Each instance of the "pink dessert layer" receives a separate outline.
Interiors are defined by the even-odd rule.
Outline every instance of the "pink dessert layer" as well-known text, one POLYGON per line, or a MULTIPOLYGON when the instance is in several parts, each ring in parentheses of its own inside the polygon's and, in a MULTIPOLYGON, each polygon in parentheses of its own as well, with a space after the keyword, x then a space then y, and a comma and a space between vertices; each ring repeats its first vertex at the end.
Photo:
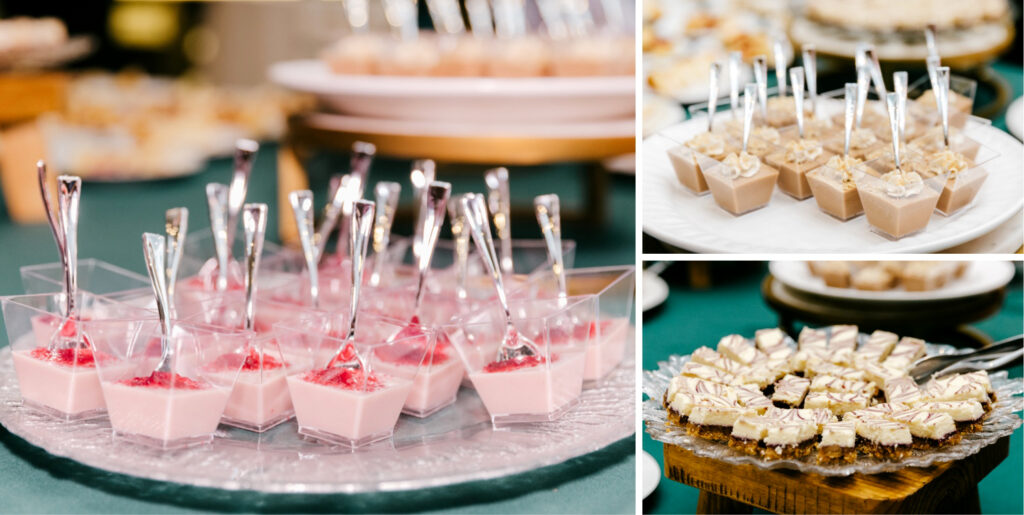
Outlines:
MULTIPOLYGON (((572 336, 581 341, 589 336, 593 341, 586 347, 586 353, 583 380, 591 381, 600 379, 617 366, 623 360, 629 326, 628 318, 617 318, 595 321, 577 326, 572 336)), ((569 341, 569 335, 559 335, 552 334, 551 344, 556 352, 558 344, 563 344, 569 341)))
POLYGON ((288 371, 288 363, 280 361, 269 353, 260 353, 253 347, 239 354, 227 354, 219 357, 210 365, 221 374, 232 375, 239 371, 224 411, 224 418, 231 422, 259 429, 266 424, 290 415, 293 411, 285 377, 288 371))
POLYGON ((344 439, 355 441, 371 436, 387 434, 393 431, 412 386, 412 382, 404 379, 372 373, 364 389, 362 378, 357 376, 362 372, 339 368, 317 370, 306 374, 289 376, 287 382, 299 427, 339 436, 344 439))
POLYGON ((32 350, 14 351, 12 355, 16 374, 23 399, 33 404, 52 409, 72 417, 81 414, 104 410, 105 404, 91 349, 78 349, 77 355, 73 349, 57 350, 52 360, 49 351, 45 348, 37 348, 32 350))
POLYGON ((542 357, 533 356, 520 363, 513 363, 514 360, 490 364, 477 372, 470 373, 469 377, 491 416, 516 415, 540 415, 554 412, 578 398, 582 389, 584 362, 584 352, 554 356, 553 354, 549 363, 542 357))
MULTIPOLYGON (((35 340, 40 347, 48 347, 58 328, 61 318, 53 315, 39 315, 31 318, 31 323, 35 340)), ((74 337, 76 333, 76 325, 74 320, 68 320, 60 329, 61 336, 68 337, 74 337)), ((85 321, 90 320, 86 317, 79 317, 78 320, 85 321)), ((83 335, 87 342, 89 340, 83 335)))
POLYGON ((138 377, 117 382, 104 382, 102 386, 112 427, 117 432, 128 435, 138 435, 164 442, 201 437, 214 434, 229 396, 229 391, 181 376, 164 373, 155 373, 148 377, 138 377))
MULTIPOLYGON (((416 415, 426 415, 454 400, 462 381, 464 369, 447 338, 437 342, 434 352, 422 359, 422 367, 419 360, 411 359, 403 360, 401 351, 393 348, 381 349, 376 354, 375 369, 390 375, 413 380, 411 391, 404 404, 404 411, 416 415)), ((422 349, 418 352, 410 352, 407 356, 422 356, 422 349)))

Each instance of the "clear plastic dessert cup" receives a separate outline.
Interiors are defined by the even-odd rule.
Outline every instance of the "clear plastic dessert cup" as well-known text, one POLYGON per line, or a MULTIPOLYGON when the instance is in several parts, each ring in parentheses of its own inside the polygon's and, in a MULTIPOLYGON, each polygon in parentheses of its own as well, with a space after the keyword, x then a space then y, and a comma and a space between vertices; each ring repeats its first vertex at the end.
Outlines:
POLYGON ((825 148, 822 141, 807 137, 800 139, 795 129, 787 129, 780 132, 785 143, 775 152, 767 155, 763 160, 768 165, 778 170, 778 186, 780 190, 799 200, 805 199, 813 195, 805 174, 824 165, 833 154, 825 148))
POLYGON ((576 331, 582 320, 593 320, 595 306, 591 295, 561 305, 558 299, 522 300, 509 300, 512 321, 518 335, 533 342, 533 354, 504 358, 500 352, 506 335, 505 312, 495 303, 445 328, 466 369, 476 391, 488 411, 495 426, 556 420, 578 404, 582 388, 586 350, 592 339, 589 331, 576 331))
POLYGON ((970 206, 988 176, 985 166, 1000 155, 995 150, 972 141, 959 144, 952 144, 949 153, 943 151, 932 154, 927 160, 926 177, 944 173, 947 177, 942 189, 936 208, 938 212, 946 216, 950 216, 959 212, 970 206), (966 150, 974 149, 974 157, 969 159, 962 150, 966 150))
POLYGON ((82 292, 78 299, 79 314, 75 321, 63 315, 63 294, 43 294, 5 297, 1 299, 4 319, 16 375, 24 404, 53 417, 67 421, 88 419, 101 416, 107 411, 101 390, 97 366, 110 358, 96 348, 105 335, 84 328, 85 321, 104 320, 114 326, 137 326, 140 320, 155 319, 155 313, 82 292))
MULTIPOLYGON (((879 178, 865 173, 856 180, 857 191, 867 220, 871 230, 889 239, 899 239, 916 233, 925 229, 938 202, 946 176, 937 176, 929 178, 922 178, 920 187, 916 187, 908 193, 900 191, 900 187, 895 187, 884 180, 886 174, 879 178)), ((906 174, 921 175, 914 172, 905 170, 906 174)))
POLYGON ((756 173, 748 176, 737 174, 735 169, 721 162, 714 161, 707 158, 701 158, 701 166, 706 170, 705 177, 715 202, 720 207, 737 216, 745 214, 763 207, 769 203, 779 175, 779 171, 759 160, 756 173))
POLYGON ((668 157, 674 171, 680 183, 694 194, 701 195, 707 194, 710 190, 704 175, 704 166, 713 166, 717 161, 710 157, 699 153, 684 145, 679 145, 667 150, 668 157))
MULTIPOLYGON (((856 178, 863 174, 877 175, 876 171, 858 159, 850 157, 849 165, 844 165, 844 161, 839 161, 835 166, 831 166, 832 160, 820 167, 807 173, 806 178, 814 198, 821 211, 841 221, 846 221, 863 214, 863 209, 856 185, 856 178)), ((837 156, 836 160, 842 160, 843 156, 837 156)))
POLYGON ((158 323, 152 322, 134 326, 109 324, 105 321, 85 322, 86 331, 102 332, 105 337, 94 343, 97 352, 109 358, 97 361, 100 381, 114 435, 137 444, 163 449, 174 449, 212 442, 242 364, 241 360, 224 360, 224 356, 242 352, 246 340, 238 334, 210 331, 175 323, 167 340, 170 352, 164 361, 162 350, 162 337, 158 323))
MULTIPOLYGON (((634 296, 635 266, 629 265, 565 270, 567 293, 574 296, 594 295, 596 318, 581 320, 574 330, 578 333, 588 333, 592 341, 586 350, 584 373, 584 382, 597 382, 622 362, 631 332, 630 329, 634 296)), ((543 273, 534 275, 529 284, 529 290, 532 297, 550 299, 558 296, 557 284, 553 274, 543 273)))
MULTIPOLYGON (((90 258, 78 261, 77 278, 78 290, 120 301, 128 301, 141 298, 152 299, 152 292, 149 281, 146 277, 97 259, 90 258)), ((60 262, 24 266, 20 268, 22 283, 26 294, 54 293, 64 291, 64 268, 60 262)))
POLYGON ((303 340, 303 345, 315 350, 313 368, 307 372, 289 376, 287 380, 300 434, 326 443, 355 448, 390 439, 406 401, 413 392, 416 375, 425 357, 433 352, 433 339, 417 335, 397 338, 391 337, 403 327, 403 323, 360 314, 354 344, 346 345, 348 322, 345 315, 325 316, 321 314, 312 314, 277 326, 283 338, 303 340))
MULTIPOLYGON (((949 114, 948 119, 950 127, 964 128, 972 112, 977 90, 977 81, 960 76, 951 75, 949 86, 949 114)), ((928 76, 924 75, 909 86, 907 97, 913 101, 908 102, 908 114, 925 125, 929 126, 938 125, 940 121, 934 93, 928 76)))

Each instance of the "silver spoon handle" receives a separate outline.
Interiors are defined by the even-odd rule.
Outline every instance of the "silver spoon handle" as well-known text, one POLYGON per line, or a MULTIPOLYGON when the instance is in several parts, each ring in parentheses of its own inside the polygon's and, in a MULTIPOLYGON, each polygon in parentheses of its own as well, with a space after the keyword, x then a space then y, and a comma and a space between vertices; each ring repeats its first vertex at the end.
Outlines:
POLYGON ((849 156, 851 138, 853 129, 856 122, 856 114, 859 96, 860 86, 856 83, 845 83, 844 128, 844 157, 849 156))
POLYGON ((387 262, 387 254, 392 227, 399 200, 402 185, 396 182, 378 182, 375 187, 375 220, 373 232, 373 247, 375 261, 370 281, 373 286, 379 285, 387 262))
POLYGON ((246 295, 245 316, 245 330, 254 330, 255 310, 255 303, 257 276, 264 244, 268 210, 267 204, 256 203, 254 204, 245 204, 243 208, 243 223, 246 267, 245 284, 246 295))
POLYGON ((557 194, 548 194, 535 197, 534 201, 536 216, 547 246, 551 268, 557 282, 559 303, 564 306, 567 298, 567 291, 562 246, 560 223, 560 202, 557 194))
POLYGON ((796 119, 797 119, 798 135, 802 140, 804 137, 804 110, 803 106, 804 96, 804 81, 805 79, 803 67, 795 67, 789 70, 793 93, 796 119))
POLYGON ((936 106, 936 110, 940 110, 940 102, 938 88, 939 90, 938 79, 938 69, 941 65, 940 60, 937 56, 933 56, 926 59, 926 67, 933 96, 936 106))
POLYGON ((877 53, 873 46, 866 47, 865 53, 866 63, 869 67, 872 82, 879 97, 880 98, 886 98, 888 91, 885 85, 877 53))
POLYGON ((350 161, 350 169, 346 180, 344 175, 339 188, 342 192, 342 197, 340 207, 341 220, 338 226, 339 230, 336 251, 339 256, 343 256, 347 245, 349 224, 345 223, 344 219, 351 216, 353 200, 363 199, 371 165, 376 152, 376 147, 372 143, 357 141, 352 144, 352 155, 350 161))
POLYGON ((313 211, 314 198, 311 190, 300 190, 289 193, 289 200, 296 222, 297 230, 310 284, 310 291, 311 303, 314 308, 318 308, 319 292, 318 269, 317 263, 318 259, 313 225, 314 221, 313 211))
POLYGON ((729 56, 728 66, 730 86, 730 110, 732 119, 736 120, 740 106, 740 77, 742 62, 742 53, 738 51, 732 51, 729 56))
POLYGON ((326 245, 331 233, 336 227, 345 199, 346 192, 343 185, 347 180, 344 175, 336 174, 330 178, 328 189, 328 201, 324 208, 322 220, 320 225, 315 234, 316 257, 318 263, 325 253, 326 245))
POLYGON ((1019 348, 1013 351, 987 358, 980 358, 963 360, 953 364, 936 373, 933 377, 940 377, 954 373, 958 373, 982 370, 988 371, 1005 367, 1021 359, 1024 354, 1024 348, 1019 348))
POLYGON ((239 214, 245 201, 253 164, 259 146, 257 142, 249 139, 241 139, 236 142, 236 148, 234 156, 234 171, 229 188, 228 203, 227 237, 229 253, 233 245, 239 214))
POLYGON ((413 189, 413 208, 414 220, 412 248, 414 259, 418 260, 420 255, 420 250, 422 239, 422 234, 425 198, 428 186, 435 180, 436 172, 436 165, 434 161, 427 159, 421 159, 413 162, 410 179, 413 189))
POLYGON ((153 233, 144 233, 142 237, 144 254, 147 270, 155 296, 162 337, 162 354, 166 357, 170 352, 169 338, 171 333, 171 319, 169 309, 170 308, 166 276, 166 241, 164 235, 153 233))
POLYGON ((417 265, 417 288, 413 314, 418 314, 424 292, 424 286, 427 273, 444 220, 445 212, 451 189, 451 183, 434 181, 428 186, 423 211, 422 241, 417 265))
POLYGON ((900 150, 900 136, 898 120, 898 95, 895 93, 888 93, 886 96, 886 103, 889 115, 889 121, 891 132, 893 151, 893 158, 896 169, 902 172, 900 150))
POLYGON ((465 212, 465 219, 477 248, 491 277, 497 291, 497 295, 505 314, 508 328, 512 326, 511 314, 507 300, 497 254, 495 250, 483 197, 475 194, 463 196, 461 201, 465 212))
POLYGON ((947 66, 941 66, 937 68, 938 82, 939 86, 938 90, 939 108, 940 117, 943 135, 944 148, 948 151, 950 147, 949 128, 949 99, 950 77, 950 68, 947 66))
POLYGON ((169 208, 165 213, 166 255, 166 269, 167 291, 169 306, 173 316, 175 287, 179 268, 183 253, 186 235, 187 236, 189 211, 186 207, 169 208))
POLYGON ((857 69, 857 100, 855 122, 855 127, 860 129, 866 103, 870 81, 870 72, 867 66, 862 66, 857 69))
POLYGON ((465 27, 459 7, 458 3, 454 0, 426 0, 428 11, 436 31, 439 33, 450 34, 460 34, 465 31, 465 27))
POLYGON ((925 31, 925 40, 928 53, 928 57, 938 57, 938 55, 936 40, 936 24, 927 24, 925 31))
POLYGON ((495 230, 497 232, 500 244, 500 269, 502 273, 511 274, 514 269, 513 264, 510 225, 510 196, 508 170, 503 167, 488 170, 485 174, 485 179, 488 189, 487 203, 493 219, 495 230))
POLYGON ((807 87, 811 103, 811 111, 812 115, 816 115, 817 99, 817 77, 816 54, 816 48, 814 44, 804 44, 802 51, 802 61, 806 76, 807 87))
POLYGON ((775 64, 775 73, 777 82, 778 96, 781 98, 786 96, 787 89, 786 84, 786 66, 787 66, 785 53, 783 47, 784 42, 780 39, 773 42, 773 53, 775 64))
POLYGON ((77 295, 77 232, 79 220, 79 204, 81 192, 81 179, 76 176, 61 175, 57 178, 59 187, 58 196, 58 217, 62 231, 62 240, 64 244, 64 258, 66 316, 74 320, 78 318, 77 295))
POLYGON ((50 228, 59 252, 62 262, 65 254, 64 248, 63 231, 61 228, 60 221, 56 214, 56 207, 53 203, 47 181, 47 170, 45 162, 42 159, 36 162, 38 182, 41 198, 50 228))
POLYGON ((466 223, 465 211, 462 204, 462 198, 473 194, 464 194, 450 199, 448 205, 449 219, 455 247, 456 295, 459 300, 465 300, 468 296, 467 286, 469 246, 471 236, 466 223))
POLYGON ((473 36, 479 38, 491 38, 494 34, 494 27, 490 7, 487 0, 465 0, 465 6, 471 29, 473 36))
POLYGON ((767 117, 767 71, 766 56, 756 56, 753 62, 754 77, 757 89, 757 97, 763 121, 767 117))
POLYGON ((353 209, 349 224, 351 269, 351 290, 349 318, 349 326, 346 338, 346 344, 354 342, 355 336, 359 301, 361 292, 362 280, 370 235, 372 229, 375 207, 373 202, 360 199, 353 202, 353 209))
POLYGON ((748 83, 745 87, 743 98, 743 127, 742 152, 746 154, 751 132, 755 105, 758 85, 748 83))
POLYGON ((228 187, 222 184, 211 183, 206 185, 207 202, 216 261, 217 265, 216 290, 221 291, 226 290, 228 285, 228 269, 230 257, 230 244, 227 233, 228 228, 228 187))
POLYGON ((717 62, 712 62, 709 68, 708 91, 708 105, 707 109, 708 117, 708 132, 712 132, 713 128, 714 116, 717 110, 717 101, 719 90, 719 82, 721 71, 721 65, 717 62))
POLYGON ((898 114, 899 135, 900 141, 904 141, 906 129, 906 112, 908 88, 908 72, 904 71, 898 71, 893 74, 894 91, 897 95, 898 101, 898 114))

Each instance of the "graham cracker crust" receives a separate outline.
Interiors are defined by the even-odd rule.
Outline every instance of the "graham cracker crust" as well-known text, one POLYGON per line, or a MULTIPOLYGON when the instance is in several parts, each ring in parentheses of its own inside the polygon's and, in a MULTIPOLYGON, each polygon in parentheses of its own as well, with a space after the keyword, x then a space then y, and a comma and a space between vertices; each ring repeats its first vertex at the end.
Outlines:
POLYGON ((844 447, 832 445, 828 446, 818 446, 817 460, 819 464, 853 463, 856 459, 857 455, 856 447, 844 447))
POLYGON ((719 442, 726 443, 730 442, 732 426, 717 426, 703 425, 686 422, 685 426, 687 434, 691 436, 695 436, 706 439, 719 442))
POLYGON ((902 460, 911 454, 912 445, 881 445, 867 440, 859 436, 857 438, 856 450, 860 453, 880 459, 895 461, 902 460))
POLYGON ((808 456, 814 449, 816 445, 816 440, 812 438, 796 445, 784 446, 778 446, 764 445, 763 457, 770 460, 781 459, 798 459, 808 456))
POLYGON ((744 439, 735 437, 731 437, 728 443, 729 447, 740 451, 746 454, 756 456, 761 454, 763 448, 759 441, 757 440, 744 439))
POLYGON ((932 439, 913 436, 913 441, 910 447, 917 450, 930 450, 942 447, 948 445, 953 445, 960 442, 962 438, 962 433, 955 431, 945 437, 940 439, 932 439))

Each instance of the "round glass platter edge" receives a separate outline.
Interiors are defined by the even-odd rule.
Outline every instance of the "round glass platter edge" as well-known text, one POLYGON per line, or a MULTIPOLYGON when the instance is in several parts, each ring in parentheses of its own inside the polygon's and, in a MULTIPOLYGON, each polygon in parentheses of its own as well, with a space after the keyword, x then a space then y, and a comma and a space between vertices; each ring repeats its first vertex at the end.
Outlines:
POLYGON ((626 359, 596 386, 584 389, 579 405, 554 422, 494 428, 476 392, 462 387, 455 404, 425 419, 401 416, 393 439, 356 450, 309 441, 297 435, 294 419, 261 434, 220 425, 212 444, 174 451, 159 451, 113 438, 107 418, 69 423, 58 421, 22 406, 9 348, 0 349, 0 423, 13 434, 46 451, 98 469, 153 480, 229 490, 251 490, 266 493, 359 493, 412 490, 501 477, 559 463, 603 448, 635 433, 636 386, 632 342, 627 348, 626 359))

